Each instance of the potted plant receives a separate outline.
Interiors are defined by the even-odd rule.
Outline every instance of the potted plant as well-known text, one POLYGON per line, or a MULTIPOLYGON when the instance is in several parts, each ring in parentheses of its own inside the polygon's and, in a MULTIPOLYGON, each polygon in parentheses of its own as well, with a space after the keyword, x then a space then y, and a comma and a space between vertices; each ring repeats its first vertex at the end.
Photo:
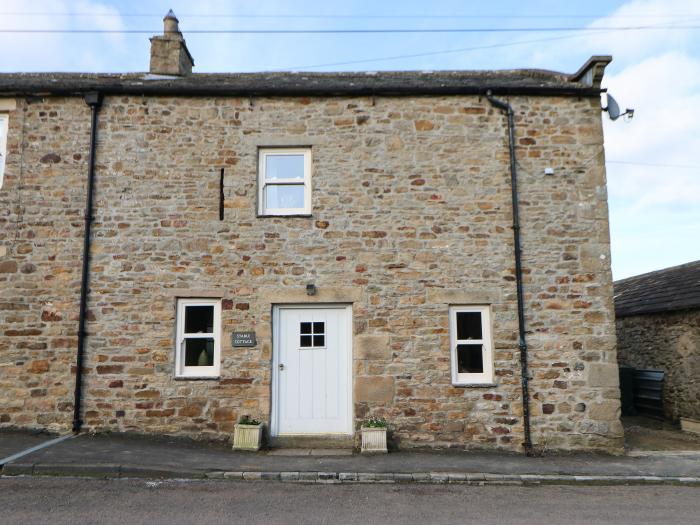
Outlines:
POLYGON ((234 435, 233 450, 243 450, 258 451, 262 443, 262 434, 263 426, 261 422, 251 418, 247 414, 240 418, 239 423, 234 426, 234 435))
POLYGON ((387 453, 387 424, 384 419, 375 417, 364 421, 361 427, 361 453, 387 453))

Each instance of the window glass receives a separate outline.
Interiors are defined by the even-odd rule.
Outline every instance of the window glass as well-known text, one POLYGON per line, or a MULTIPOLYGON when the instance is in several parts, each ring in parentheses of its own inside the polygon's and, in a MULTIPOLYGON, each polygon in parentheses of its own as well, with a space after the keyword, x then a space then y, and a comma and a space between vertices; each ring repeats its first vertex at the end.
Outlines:
POLYGON ((300 322, 300 347, 304 348, 319 347, 325 347, 325 322, 300 322))
POLYGON ((480 374, 484 372, 483 359, 483 345, 466 345, 462 344, 457 346, 457 353, 458 373, 478 373, 480 374))
POLYGON ((478 339, 482 339, 482 321, 480 312, 456 312, 457 320, 457 340, 478 339))
POLYGON ((284 209, 295 208, 304 209, 304 185, 268 185, 265 189, 265 201, 267 209, 284 209))
POLYGON ((214 338, 192 338, 190 339, 185 339, 185 366, 213 366, 214 360, 214 338))
POLYGON ((8 121, 9 119, 7 115, 0 114, 0 188, 2 188, 3 182, 5 164, 6 154, 6 147, 8 127, 8 121))
POLYGON ((266 157, 266 179, 269 181, 291 179, 304 179, 304 155, 298 154, 281 155, 275 154, 268 154, 266 157))
POLYGON ((214 305, 206 305, 204 306, 186 306, 185 311, 185 334, 206 333, 213 333, 214 317, 214 305))

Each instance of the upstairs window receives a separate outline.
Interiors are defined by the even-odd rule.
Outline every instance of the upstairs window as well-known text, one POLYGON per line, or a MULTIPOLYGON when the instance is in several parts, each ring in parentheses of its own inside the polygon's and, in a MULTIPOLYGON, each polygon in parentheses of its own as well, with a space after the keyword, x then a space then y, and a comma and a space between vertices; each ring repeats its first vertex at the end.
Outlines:
POLYGON ((452 381, 453 385, 466 385, 493 384, 493 353, 491 331, 490 310, 489 306, 455 306, 450 308, 450 335, 451 347, 452 381))
POLYGON ((3 185, 4 172, 6 155, 6 148, 8 129, 8 124, 9 118, 7 114, 0 114, 0 190, 3 185))
POLYGON ((218 377, 220 368, 221 326, 221 306, 219 300, 194 299, 179 299, 177 310, 176 372, 176 377, 218 377))
POLYGON ((311 211, 311 152, 309 148, 268 148, 259 150, 259 207, 258 211, 260 215, 309 215, 311 211))

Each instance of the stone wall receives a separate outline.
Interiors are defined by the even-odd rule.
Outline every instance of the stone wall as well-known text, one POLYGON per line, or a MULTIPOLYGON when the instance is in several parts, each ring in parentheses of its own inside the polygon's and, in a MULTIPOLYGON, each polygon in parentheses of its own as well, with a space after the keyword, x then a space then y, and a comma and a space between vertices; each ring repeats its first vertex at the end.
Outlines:
POLYGON ((700 420, 700 309, 641 315, 618 318, 616 322, 619 353, 618 357, 620 365, 638 368, 663 369, 665 373, 664 391, 664 414, 672 421, 677 422, 681 417, 700 420))
POLYGON ((74 382, 72 366, 75 362, 82 242, 84 218, 86 160, 89 142, 90 110, 80 98, 58 98, 30 104, 18 99, 17 109, 9 113, 9 126, 4 183, 0 194, 0 425, 66 430, 71 426, 74 382))
MULTIPOLYGON (((357 423, 369 415, 388 418, 399 446, 448 446, 520 449, 523 437, 506 118, 482 97, 191 98, 108 96, 100 113, 85 388, 85 429, 164 433, 226 439, 241 413, 269 421, 271 368, 271 304, 308 301, 304 286, 313 281, 320 291, 315 300, 353 303, 354 328, 354 413, 357 423), (311 145, 313 161, 313 217, 256 217, 257 148, 283 145, 311 145), (224 335, 220 380, 186 381, 173 379, 176 297, 221 296, 224 335), (451 386, 448 305, 487 304, 492 304, 496 386, 477 388, 451 386), (258 346, 232 349, 227 336, 234 330, 256 330, 258 346), (220 168, 225 168, 225 220, 218 220, 220 168)), ((532 377, 533 442, 544 448, 620 450, 621 440, 602 131, 598 98, 511 97, 516 114, 526 311, 532 377)), ((0 425, 65 429, 70 427, 80 271, 90 109, 78 98, 51 98, 19 102, 11 116, 6 179, 0 194, 0 425)))

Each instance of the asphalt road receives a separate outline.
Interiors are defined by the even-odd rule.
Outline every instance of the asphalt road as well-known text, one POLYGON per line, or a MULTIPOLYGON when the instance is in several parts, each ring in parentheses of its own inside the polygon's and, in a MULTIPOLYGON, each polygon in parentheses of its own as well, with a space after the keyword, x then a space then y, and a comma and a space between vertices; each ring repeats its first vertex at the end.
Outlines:
POLYGON ((560 523, 593 525, 598 523, 649 524, 696 523, 700 512, 700 488, 668 486, 646 487, 597 487, 547 486, 539 487, 493 486, 481 487, 434 485, 306 485, 271 482, 100 480, 66 478, 0 478, 0 522, 4 524, 165 524, 194 523, 259 524, 322 523, 462 523, 501 524, 505 523, 548 524, 560 523))

